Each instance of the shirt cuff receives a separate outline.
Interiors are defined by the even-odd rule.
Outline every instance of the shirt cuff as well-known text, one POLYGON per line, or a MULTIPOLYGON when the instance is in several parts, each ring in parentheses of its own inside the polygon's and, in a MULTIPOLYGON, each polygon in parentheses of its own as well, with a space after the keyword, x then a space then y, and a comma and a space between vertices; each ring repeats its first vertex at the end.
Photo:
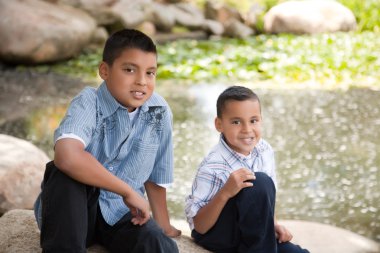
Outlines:
POLYGON ((70 138, 75 139, 81 141, 84 145, 86 148, 86 144, 82 138, 75 134, 71 133, 64 133, 56 139, 55 143, 59 140, 67 138, 70 138))
POLYGON ((156 184, 166 189, 170 188, 172 185, 172 183, 169 183, 165 184, 156 184))

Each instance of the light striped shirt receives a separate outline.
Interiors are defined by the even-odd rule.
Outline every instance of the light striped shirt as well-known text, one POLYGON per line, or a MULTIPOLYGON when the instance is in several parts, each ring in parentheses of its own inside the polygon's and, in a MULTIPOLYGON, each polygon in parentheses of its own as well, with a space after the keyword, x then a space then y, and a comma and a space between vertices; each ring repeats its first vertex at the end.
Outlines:
MULTIPOLYGON (((55 141, 63 136, 77 136, 85 145, 85 150, 90 153, 109 171, 130 185, 134 190, 143 196, 145 192, 144 183, 150 181, 160 185, 167 185, 173 182, 173 156, 172 133, 172 113, 167 103, 162 97, 155 93, 139 108, 132 123, 127 108, 118 103, 110 93, 104 81, 98 89, 87 87, 74 98, 69 107, 67 113, 55 133, 54 137, 55 141)), ((120 195, 104 190, 100 190, 99 203, 103 217, 108 224, 113 225, 130 210, 124 203, 120 195)), ((40 209, 40 205, 36 204, 36 208, 40 209)), ((40 210, 36 210, 37 215, 40 210)))
POLYGON ((255 172, 264 172, 270 177, 271 177, 275 185, 277 185, 276 180, 275 167, 274 152, 269 143, 262 139, 260 139, 256 146, 248 156, 245 156, 234 151, 228 146, 221 135, 220 141, 210 152, 200 165, 192 185, 192 191, 190 195, 186 197, 185 210, 185 214, 191 230, 194 229, 193 218, 201 208, 207 204, 224 185, 232 172, 241 168, 247 168, 255 172))

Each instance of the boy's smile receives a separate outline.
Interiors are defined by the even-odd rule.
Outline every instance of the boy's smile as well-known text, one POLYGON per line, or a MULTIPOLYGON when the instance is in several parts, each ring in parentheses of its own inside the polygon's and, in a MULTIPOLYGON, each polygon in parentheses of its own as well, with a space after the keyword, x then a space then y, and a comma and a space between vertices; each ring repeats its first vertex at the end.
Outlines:
POLYGON ((242 101, 233 100, 227 101, 223 110, 221 118, 216 117, 215 122, 216 129, 224 135, 226 141, 230 148, 239 153, 247 156, 253 149, 261 138, 261 114, 259 101, 250 99, 242 101))
POLYGON ((130 112, 141 106, 147 100, 151 97, 155 87, 157 64, 157 58, 156 54, 132 48, 133 49, 126 49, 116 58, 111 66, 104 62, 102 62, 99 68, 99 72, 102 79, 106 81, 107 87, 114 98, 122 105, 128 108, 130 112))

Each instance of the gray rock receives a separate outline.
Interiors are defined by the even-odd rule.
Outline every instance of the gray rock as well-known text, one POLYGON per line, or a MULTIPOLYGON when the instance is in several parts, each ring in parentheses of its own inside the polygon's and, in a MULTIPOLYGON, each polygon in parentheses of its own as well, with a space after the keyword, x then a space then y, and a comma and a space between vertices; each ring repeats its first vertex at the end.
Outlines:
POLYGON ((311 34, 328 32, 349 31, 356 29, 356 21, 352 11, 336 1, 307 0, 309 1, 290 1, 281 3, 271 8, 264 17, 264 30, 268 33, 283 33, 306 34, 311 34))
POLYGON ((202 27, 205 31, 214 35, 222 35, 224 32, 224 26, 219 22, 214 20, 208 19, 206 19, 202 27))
POLYGON ((16 0, 10 1, 4 0, 0 0, 0 59, 13 63, 44 63, 67 59, 76 55, 88 44, 96 27, 96 21, 86 13, 70 6, 61 6, 38 0, 16 0))
POLYGON ((0 134, 0 214, 12 209, 21 208, 32 209, 35 200, 40 191, 40 186, 45 168, 45 164, 50 160, 45 153, 32 144, 28 142, 11 136, 0 134))
POLYGON ((243 23, 238 20, 231 18, 233 19, 229 19, 224 25, 225 31, 224 30, 224 35, 231 37, 244 38, 254 34, 254 31, 249 27, 243 23))
POLYGON ((176 22, 178 25, 186 27, 190 29, 197 29, 201 28, 205 20, 202 12, 195 6, 189 3, 177 3, 179 4, 170 5, 170 9, 173 14, 174 14, 176 22))
POLYGON ((146 4, 145 13, 147 20, 151 22, 156 26, 157 30, 168 32, 173 28, 176 22, 175 14, 173 12, 168 6, 160 3, 154 2, 154 3, 147 5, 146 4))
POLYGON ((144 3, 137 1, 133 3, 132 3, 125 1, 120 1, 112 6, 111 9, 113 13, 119 17, 124 28, 133 28, 139 25, 145 21, 146 20, 144 8, 144 3))

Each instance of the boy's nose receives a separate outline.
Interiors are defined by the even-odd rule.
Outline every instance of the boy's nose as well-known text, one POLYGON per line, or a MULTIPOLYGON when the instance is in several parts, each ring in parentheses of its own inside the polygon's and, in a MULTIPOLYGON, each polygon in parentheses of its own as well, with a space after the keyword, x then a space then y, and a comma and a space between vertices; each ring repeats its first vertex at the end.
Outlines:
POLYGON ((243 124, 242 129, 243 132, 250 132, 251 130, 250 126, 248 125, 250 124, 243 124))
POLYGON ((140 80, 136 82, 137 84, 142 86, 146 86, 146 82, 144 81, 140 81, 140 80))
POLYGON ((143 86, 146 86, 147 84, 146 78, 142 75, 142 76, 137 77, 136 84, 143 86))

